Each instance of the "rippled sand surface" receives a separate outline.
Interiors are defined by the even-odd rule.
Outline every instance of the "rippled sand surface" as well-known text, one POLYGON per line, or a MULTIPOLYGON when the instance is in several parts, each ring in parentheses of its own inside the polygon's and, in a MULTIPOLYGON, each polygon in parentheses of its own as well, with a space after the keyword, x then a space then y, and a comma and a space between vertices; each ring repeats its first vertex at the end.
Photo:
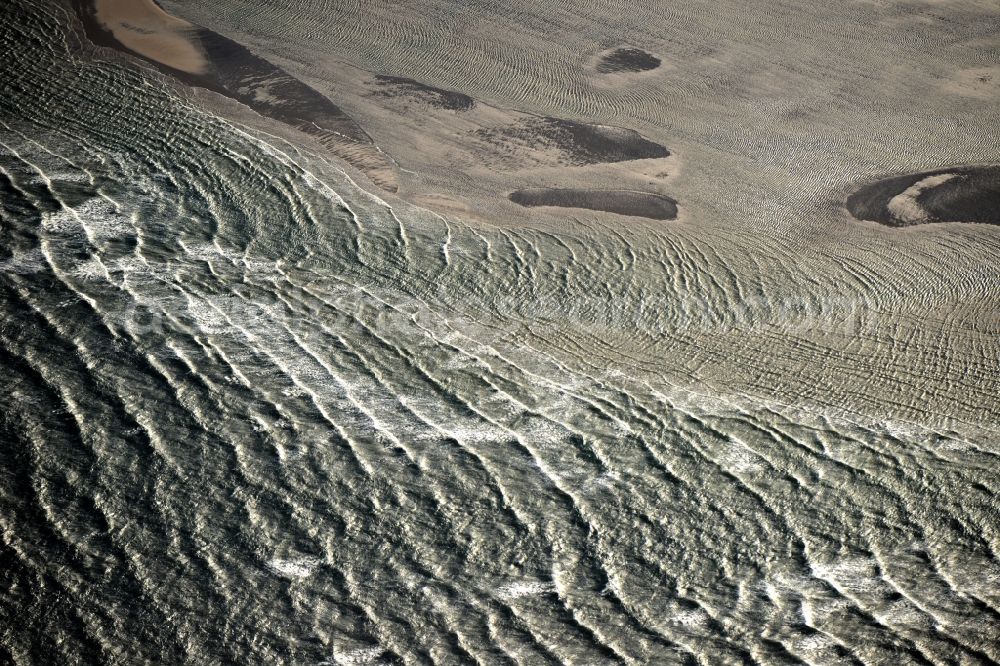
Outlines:
POLYGON ((159 7, 203 60, 198 74, 87 29, 89 1, 15 0, 0 4, 0 617, 0 664, 988 664, 1000 661, 1000 283, 1000 227, 989 223, 1000 154, 1000 98, 996 9, 991 2, 485 2, 164 1, 159 7), (573 207, 600 198, 594 191, 639 192, 676 205, 676 220, 573 207), (560 192, 559 206, 522 207, 509 197, 515 192, 560 192))

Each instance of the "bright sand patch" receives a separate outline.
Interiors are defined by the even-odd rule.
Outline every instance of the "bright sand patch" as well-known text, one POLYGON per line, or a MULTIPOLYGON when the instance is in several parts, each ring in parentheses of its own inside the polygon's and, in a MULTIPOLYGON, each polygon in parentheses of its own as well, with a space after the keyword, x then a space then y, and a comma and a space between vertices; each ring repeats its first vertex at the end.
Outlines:
POLYGON ((203 53, 192 38, 197 28, 190 23, 167 14, 151 0, 95 0, 95 11, 97 22, 105 29, 111 32, 115 39, 125 47, 142 56, 177 70, 192 74, 204 74, 208 69, 208 63, 203 53))

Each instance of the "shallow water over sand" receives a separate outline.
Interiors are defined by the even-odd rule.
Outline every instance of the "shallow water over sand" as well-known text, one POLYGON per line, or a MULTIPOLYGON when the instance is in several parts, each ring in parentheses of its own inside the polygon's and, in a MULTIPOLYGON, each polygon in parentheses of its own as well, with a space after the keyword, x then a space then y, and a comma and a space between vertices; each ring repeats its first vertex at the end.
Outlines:
POLYGON ((71 6, 48 1, 0 6, 4 94, 0 102, 0 663, 536 664, 774 664, 985 663, 1000 660, 998 479, 997 230, 989 225, 929 224, 902 230, 856 220, 844 206, 850 193, 887 173, 925 173, 947 163, 986 164, 997 147, 996 124, 980 102, 929 95, 959 120, 930 133, 941 113, 914 113, 904 128, 878 125, 913 106, 904 88, 870 87, 892 54, 920 73, 939 66, 934 44, 980 38, 968 4, 948 27, 920 24, 890 49, 870 37, 880 23, 911 20, 902 8, 795 4, 776 14, 768 4, 636 6, 638 20, 583 2, 562 13, 543 3, 425 3, 402 15, 396 5, 168 3, 166 10, 241 47, 342 110, 397 168, 398 197, 323 142, 238 98, 195 86, 121 51, 90 46, 71 6), (677 220, 653 220, 572 208, 524 208, 506 199, 513 190, 539 188, 640 190, 678 203, 677 220), (607 44, 636 44, 664 59, 654 71, 597 75, 588 63, 607 44), (518 132, 566 121, 533 153, 518 132), (831 35, 871 45, 843 57, 822 42, 831 35), (580 157, 571 139, 596 133, 609 140, 580 157), (614 139, 645 151, 621 160, 614 139), (459 28, 483 39, 454 39, 459 28))

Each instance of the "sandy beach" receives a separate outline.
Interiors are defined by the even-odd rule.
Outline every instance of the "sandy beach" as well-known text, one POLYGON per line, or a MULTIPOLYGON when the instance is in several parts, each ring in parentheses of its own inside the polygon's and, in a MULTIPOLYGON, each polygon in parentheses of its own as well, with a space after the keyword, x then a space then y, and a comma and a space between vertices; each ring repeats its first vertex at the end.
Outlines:
POLYGON ((108 31, 125 47, 144 57, 183 72, 197 75, 207 73, 208 63, 195 38, 197 28, 186 21, 167 14, 152 0, 93 0, 95 18, 99 24, 108 31))

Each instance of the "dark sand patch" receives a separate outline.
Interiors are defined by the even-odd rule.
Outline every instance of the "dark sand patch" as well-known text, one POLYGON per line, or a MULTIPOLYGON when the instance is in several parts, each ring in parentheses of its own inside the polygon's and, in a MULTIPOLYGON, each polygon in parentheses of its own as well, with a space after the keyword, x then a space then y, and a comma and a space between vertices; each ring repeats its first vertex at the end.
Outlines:
POLYGON ((510 201, 526 207, 550 206, 593 210, 660 220, 671 220, 677 217, 677 201, 664 195, 628 190, 601 190, 578 188, 528 188, 512 192, 509 196, 510 201))
POLYGON ((372 140, 357 123, 326 97, 236 42, 211 31, 200 29, 198 35, 213 70, 214 78, 221 86, 223 93, 245 104, 262 115, 281 121, 308 132, 319 133, 332 131, 359 142, 371 144, 372 140))
POLYGON ((866 185, 848 197, 846 207, 855 218, 895 227, 944 222, 958 222, 1000 225, 1000 166, 969 166, 943 169, 888 178, 866 185))
POLYGON ((383 88, 376 94, 389 97, 405 96, 441 109, 456 111, 466 111, 474 107, 475 102, 472 97, 455 91, 430 86, 408 78, 383 75, 377 75, 374 80, 383 88))
POLYGON ((536 152, 540 150, 555 149, 561 154, 560 163, 574 166, 668 157, 671 153, 665 146, 646 139, 634 130, 619 127, 578 122, 548 117, 542 117, 502 128, 478 130, 476 134, 506 152, 517 150, 536 152))
POLYGON ((205 88, 238 101, 265 117, 290 125, 315 138, 334 154, 365 173, 376 185, 388 191, 397 191, 392 164, 362 128, 327 97, 236 42, 212 31, 193 25, 185 37, 207 63, 203 72, 194 73, 173 67, 149 53, 138 53, 123 44, 96 19, 93 0, 73 0, 84 26, 88 39, 97 45, 124 51, 151 63, 161 71, 189 85, 205 88))
POLYGON ((660 66, 661 60, 655 56, 640 49, 632 47, 621 47, 603 56, 595 68, 597 72, 605 74, 620 72, 639 72, 653 70, 660 66))

